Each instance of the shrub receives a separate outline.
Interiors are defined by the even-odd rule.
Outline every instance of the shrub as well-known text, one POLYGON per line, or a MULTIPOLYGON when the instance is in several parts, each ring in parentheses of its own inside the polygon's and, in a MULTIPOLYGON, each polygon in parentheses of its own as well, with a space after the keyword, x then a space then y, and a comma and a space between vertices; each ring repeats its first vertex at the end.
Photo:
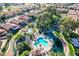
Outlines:
POLYGON ((23 36, 19 33, 18 33, 14 35, 12 39, 16 40, 22 37, 23 36))
POLYGON ((79 48, 75 48, 75 53, 78 57, 79 55, 79 48))
POLYGON ((21 55, 20 53, 20 56, 28 56, 29 55, 29 51, 27 50, 25 51, 23 51, 21 55))

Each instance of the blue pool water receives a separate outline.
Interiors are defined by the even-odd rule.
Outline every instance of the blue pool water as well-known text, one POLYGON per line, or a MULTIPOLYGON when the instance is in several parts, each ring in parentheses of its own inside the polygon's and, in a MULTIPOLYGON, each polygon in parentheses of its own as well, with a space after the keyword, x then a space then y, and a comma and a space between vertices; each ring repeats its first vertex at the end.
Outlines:
POLYGON ((48 42, 43 39, 42 37, 39 37, 35 43, 33 44, 36 46, 39 44, 41 44, 45 46, 48 46, 48 42))

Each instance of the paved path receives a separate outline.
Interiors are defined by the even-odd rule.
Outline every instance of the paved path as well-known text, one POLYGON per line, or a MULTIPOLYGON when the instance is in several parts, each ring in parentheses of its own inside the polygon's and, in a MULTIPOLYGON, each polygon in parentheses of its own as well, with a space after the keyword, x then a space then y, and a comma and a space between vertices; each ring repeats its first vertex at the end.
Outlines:
POLYGON ((5 40, 1 40, 2 42, 1 49, 4 47, 7 41, 6 38, 5 40))
POLYGON ((5 56, 14 56, 14 52, 13 48, 14 44, 14 40, 12 38, 9 43, 9 46, 5 54, 5 56))
MULTIPOLYGON (((17 54, 17 52, 15 47, 16 43, 15 45, 15 40, 16 39, 12 38, 9 43, 9 46, 5 54, 7 56, 15 56, 13 55, 17 54)), ((21 29, 17 32, 23 34, 22 33, 24 32, 21 33, 21 29)))
POLYGON ((63 35, 60 33, 60 38, 64 48, 65 57, 66 56, 70 55, 69 54, 69 49, 68 44, 63 35))

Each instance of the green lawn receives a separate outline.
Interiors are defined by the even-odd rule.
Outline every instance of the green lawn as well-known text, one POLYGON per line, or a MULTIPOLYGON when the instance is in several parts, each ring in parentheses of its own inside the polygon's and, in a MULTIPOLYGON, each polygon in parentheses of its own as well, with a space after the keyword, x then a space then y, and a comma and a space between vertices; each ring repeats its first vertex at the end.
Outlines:
POLYGON ((69 50, 69 54, 70 56, 74 56, 75 55, 75 51, 73 45, 70 43, 68 43, 69 50))
POLYGON ((16 33, 13 37, 12 39, 16 40, 22 37, 21 33, 16 33))

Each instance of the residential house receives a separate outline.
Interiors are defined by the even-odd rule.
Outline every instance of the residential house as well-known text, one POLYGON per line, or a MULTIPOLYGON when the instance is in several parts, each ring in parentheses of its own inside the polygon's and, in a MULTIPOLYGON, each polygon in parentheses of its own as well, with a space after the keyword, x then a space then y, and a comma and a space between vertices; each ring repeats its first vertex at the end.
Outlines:
POLYGON ((25 21, 23 20, 18 20, 14 19, 11 21, 9 22, 13 24, 19 25, 19 23, 25 21))
POLYGON ((17 25, 14 24, 5 24, 1 26, 1 28, 7 31, 11 30, 9 29, 17 25))
POLYGON ((75 10, 69 10, 67 14, 67 17, 69 17, 73 20, 75 20, 75 21, 79 19, 79 11, 75 10))
POLYGON ((24 16, 19 16, 18 19, 27 20, 28 18, 28 16, 26 16, 22 15, 24 16))
POLYGON ((56 10, 61 13, 67 13, 68 11, 68 9, 64 8, 57 8, 56 10))
POLYGON ((24 20, 22 20, 18 19, 18 20, 15 19, 9 22, 12 24, 16 24, 18 27, 18 29, 21 25, 21 27, 25 27, 27 24, 28 23, 24 20))

